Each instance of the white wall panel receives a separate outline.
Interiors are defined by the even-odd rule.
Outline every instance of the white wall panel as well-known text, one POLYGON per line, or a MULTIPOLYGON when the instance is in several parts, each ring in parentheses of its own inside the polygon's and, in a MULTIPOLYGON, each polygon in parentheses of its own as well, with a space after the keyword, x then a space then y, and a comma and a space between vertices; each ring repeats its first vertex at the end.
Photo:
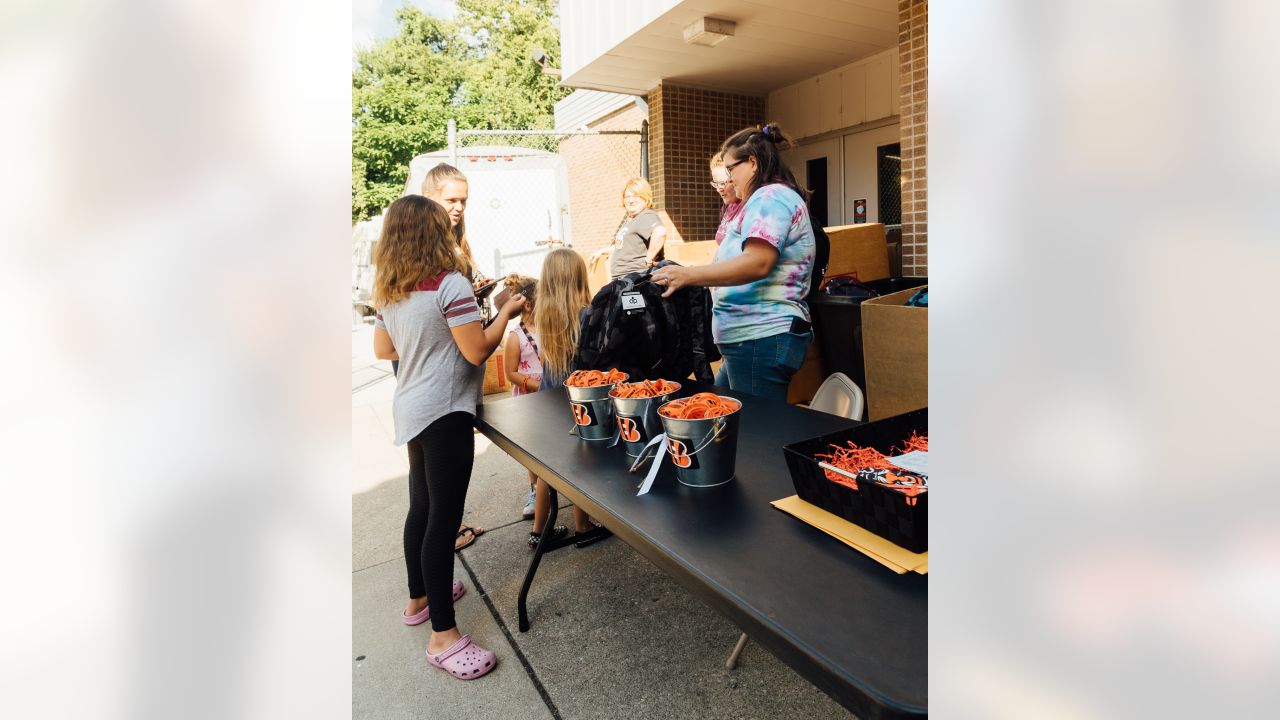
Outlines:
POLYGON ((818 77, 820 115, 818 133, 824 133, 844 126, 841 120, 842 110, 842 80, 840 70, 835 70, 818 77))
POLYGON ((842 108, 841 127, 847 127, 856 125, 866 121, 866 66, 862 64, 856 64, 845 67, 841 73, 842 83, 842 108))
POLYGON ((891 83, 891 72, 889 59, 881 55, 869 61, 866 66, 867 70, 866 103, 866 120, 874 120, 886 117, 892 114, 891 83))
POLYGON ((799 137, 807 137, 819 133, 820 117, 819 87, 817 77, 812 77, 798 84, 798 103, 795 134, 799 137))

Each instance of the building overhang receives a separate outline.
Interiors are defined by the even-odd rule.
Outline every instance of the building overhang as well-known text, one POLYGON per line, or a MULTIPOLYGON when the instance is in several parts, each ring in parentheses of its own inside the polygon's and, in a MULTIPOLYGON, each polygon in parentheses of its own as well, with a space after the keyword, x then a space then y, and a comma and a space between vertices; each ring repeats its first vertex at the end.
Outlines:
POLYGON ((897 0, 687 0, 675 3, 650 1, 639 5, 650 10, 649 18, 642 13, 617 14, 596 10, 607 3, 566 2, 562 4, 562 43, 565 55, 563 86, 642 96, 662 82, 761 96, 778 88, 898 46, 897 0), (685 29, 705 17, 733 21, 733 35, 712 47, 685 42, 685 29))

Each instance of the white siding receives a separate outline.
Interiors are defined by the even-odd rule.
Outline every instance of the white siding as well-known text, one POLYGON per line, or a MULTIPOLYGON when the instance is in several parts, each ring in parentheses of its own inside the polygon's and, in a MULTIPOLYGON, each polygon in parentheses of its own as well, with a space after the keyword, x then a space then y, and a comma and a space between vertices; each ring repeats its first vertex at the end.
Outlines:
POLYGON ((562 77, 568 78, 655 20, 678 4, 680 0, 560 0, 561 49, 563 56, 561 60, 562 77))
POLYGON ((636 96, 590 90, 577 90, 556 104, 554 112, 555 116, 555 129, 562 132, 578 130, 603 117, 634 102, 636 96))

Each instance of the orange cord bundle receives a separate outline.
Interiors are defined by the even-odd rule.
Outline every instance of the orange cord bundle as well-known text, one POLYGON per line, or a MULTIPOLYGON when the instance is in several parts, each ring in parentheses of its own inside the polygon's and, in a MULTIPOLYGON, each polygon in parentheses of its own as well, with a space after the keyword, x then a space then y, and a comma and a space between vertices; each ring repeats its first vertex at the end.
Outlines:
POLYGON ((679 385, 669 381, 659 379, 652 381, 648 380, 636 383, 619 383, 610 394, 614 397, 623 399, 640 398, 649 398, 667 394, 679 389, 679 385))
MULTIPOLYGON (((832 443, 830 453, 816 453, 815 458, 852 474, 857 474, 863 470, 883 470, 879 484, 910 496, 907 504, 914 504, 915 496, 927 491, 927 487, 922 485, 916 475, 905 474, 888 460, 886 456, 873 448, 859 447, 850 440, 845 448, 832 443)), ((911 451, 928 451, 928 437, 913 432, 900 448, 896 446, 890 449, 894 454, 904 454, 911 451)), ((857 481, 839 473, 823 468, 828 480, 857 490, 857 481)))
POLYGON ((565 381, 565 386, 580 387, 591 387, 614 384, 626 380, 628 376, 615 368, 604 372, 597 370, 581 370, 572 372, 565 381))
POLYGON ((660 414, 673 419, 702 419, 718 417, 727 415, 739 409, 741 405, 739 401, 705 392, 696 394, 688 398, 673 401, 665 405, 659 410, 660 414))

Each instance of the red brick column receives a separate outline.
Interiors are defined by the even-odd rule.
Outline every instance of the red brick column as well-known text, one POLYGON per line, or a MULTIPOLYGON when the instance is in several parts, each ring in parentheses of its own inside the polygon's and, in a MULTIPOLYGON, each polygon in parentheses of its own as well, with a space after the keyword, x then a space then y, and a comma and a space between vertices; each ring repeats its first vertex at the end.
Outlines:
POLYGON ((764 98, 685 87, 664 83, 649 92, 650 181, 654 188, 657 209, 666 213, 679 236, 689 242, 714 239, 721 203, 719 196, 709 184, 708 160, 726 138, 745 127, 758 125, 764 121, 764 98))
POLYGON ((904 275, 927 275, 927 107, 928 69, 927 0, 899 0, 899 43, 901 94, 900 124, 902 165, 902 263, 904 275))

